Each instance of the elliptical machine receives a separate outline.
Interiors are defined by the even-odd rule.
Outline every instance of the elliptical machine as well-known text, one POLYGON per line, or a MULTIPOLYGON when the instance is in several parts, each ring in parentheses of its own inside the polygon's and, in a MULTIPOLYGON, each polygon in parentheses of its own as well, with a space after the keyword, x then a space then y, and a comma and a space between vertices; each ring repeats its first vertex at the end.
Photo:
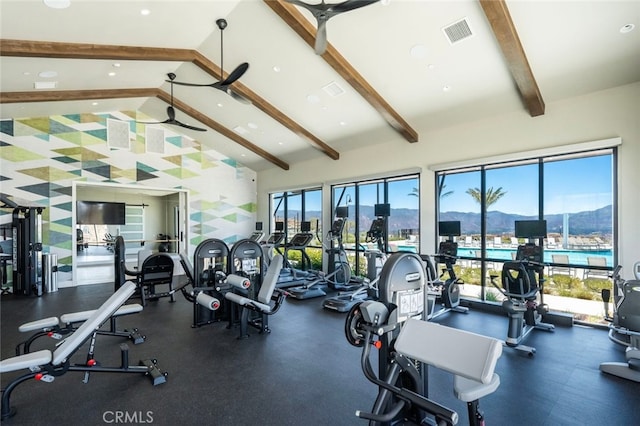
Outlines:
POLYGON ((602 362, 599 369, 603 372, 640 383, 640 262, 635 262, 634 267, 635 280, 624 281, 620 276, 621 266, 617 266, 612 275, 614 286, 614 314, 612 319, 608 314, 608 306, 610 295, 610 289, 603 289, 602 293, 605 304, 606 319, 612 321, 609 327, 609 336, 612 341, 627 347, 625 351, 626 363, 620 362, 602 362))
POLYGON ((421 255, 422 260, 425 262, 427 275, 427 320, 435 319, 443 314, 451 311, 461 313, 468 313, 469 308, 460 306, 460 285, 464 283, 457 277, 454 268, 457 258, 458 245, 452 238, 461 234, 459 221, 439 221, 439 235, 449 238, 439 243, 438 253, 434 256, 436 263, 443 263, 445 268, 439 277, 436 273, 436 268, 428 255, 421 255), (442 279, 446 273, 448 277, 444 282, 442 279))
MULTIPOLYGON (((554 325, 542 322, 543 315, 548 313, 548 306, 543 303, 544 266, 543 261, 543 247, 531 242, 518 246, 516 260, 512 262, 505 262, 502 269, 502 287, 495 282, 497 275, 490 275, 492 284, 507 298, 501 303, 509 318, 508 332, 505 345, 524 352, 531 358, 537 350, 533 347, 520 344, 534 329, 553 331, 554 325), (539 295, 540 303, 536 302, 539 295)), ((541 220, 515 221, 515 237, 520 238, 526 238, 530 241, 546 237, 546 220, 541 220)))
POLYGON ((372 222, 366 236, 365 242, 370 243, 376 243, 377 249, 365 251, 365 255, 367 259, 367 278, 361 286, 355 290, 340 292, 336 295, 325 299, 322 304, 323 308, 343 313, 349 311, 355 304, 367 299, 378 299, 378 293, 377 285, 382 267, 386 259, 386 239, 387 219, 390 210, 387 204, 376 204, 374 209, 376 217, 372 222))

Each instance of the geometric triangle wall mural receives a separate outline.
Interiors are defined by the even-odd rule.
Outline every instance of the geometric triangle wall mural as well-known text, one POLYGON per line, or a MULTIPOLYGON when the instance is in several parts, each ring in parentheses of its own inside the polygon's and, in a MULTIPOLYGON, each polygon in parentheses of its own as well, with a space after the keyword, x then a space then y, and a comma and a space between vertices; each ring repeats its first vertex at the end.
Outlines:
MULTIPOLYGON (((61 287, 73 285, 73 264, 76 253, 74 181, 83 184, 124 185, 128 188, 144 187, 186 190, 189 204, 188 233, 187 247, 181 249, 192 254, 196 244, 208 238, 215 238, 234 242, 238 235, 248 235, 253 231, 255 219, 256 193, 255 172, 192 139, 182 136, 166 126, 164 133, 164 146, 156 152, 146 152, 144 131, 135 134, 139 126, 132 124, 138 112, 113 112, 103 114, 83 113, 0 121, 0 149, 2 192, 16 199, 44 207, 42 228, 44 253, 55 253, 58 257, 58 280, 61 287), (108 119, 126 121, 130 140, 136 143, 127 148, 109 146, 107 124, 108 119)), ((11 210, 3 209, 0 213, 0 226, 11 228, 11 210)), ((149 239, 166 230, 144 229, 149 239)), ((152 219, 145 221, 152 226, 165 226, 165 221, 152 219)), ((114 224, 115 233, 124 227, 114 224)), ((10 244, 2 244, 3 249, 10 244)))

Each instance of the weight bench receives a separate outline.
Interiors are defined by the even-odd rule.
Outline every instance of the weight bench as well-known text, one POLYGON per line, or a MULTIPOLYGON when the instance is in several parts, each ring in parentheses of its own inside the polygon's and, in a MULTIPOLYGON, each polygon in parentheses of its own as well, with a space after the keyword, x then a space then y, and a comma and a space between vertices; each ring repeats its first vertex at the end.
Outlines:
MULTIPOLYGON (((66 335, 73 332, 77 329, 79 323, 86 321, 96 310, 89 310, 64 314, 59 317, 50 317, 26 323, 19 326, 18 330, 23 333, 36 331, 33 335, 16 346, 16 356, 23 354, 29 353, 31 344, 37 339, 44 336, 50 337, 56 340, 60 340, 66 335)), ((116 325, 116 321, 117 317, 138 313, 142 311, 143 307, 139 304, 128 304, 120 307, 110 318, 110 330, 98 330, 97 333, 103 335, 125 337, 131 340, 135 344, 143 343, 146 337, 140 334, 138 329, 118 331, 116 325)))
POLYGON ((435 323, 412 319, 408 319, 405 323, 395 343, 396 352, 404 356, 435 367, 454 374, 454 395, 459 399, 467 403, 470 425, 479 424, 483 416, 479 410, 479 399, 494 392, 500 384, 499 376, 494 372, 497 361, 502 353, 502 343, 496 339, 448 327, 435 323))
MULTIPOLYGON (((241 311, 240 316, 240 338, 245 338, 249 336, 247 330, 249 324, 259 329, 261 334, 264 332, 269 333, 268 320, 268 316, 275 314, 279 309, 286 296, 286 292, 280 290, 276 291, 276 286, 283 263, 283 255, 275 255, 272 260, 265 274, 259 291, 255 299, 250 298, 246 295, 232 292, 226 292, 225 298, 239 306, 241 311), (259 318, 253 321, 249 321, 249 315, 252 311, 259 314, 259 318)), ((248 280, 243 277, 231 274, 227 278, 227 282, 245 293, 247 289, 246 284, 248 280)), ((229 324, 233 323, 233 319, 231 319, 229 324)))
POLYGON ((93 356, 93 350, 95 346, 95 338, 99 328, 135 293, 136 285, 129 281, 122 286, 97 309, 72 333, 53 351, 47 350, 42 350, 17 356, 0 361, 0 373, 5 374, 10 372, 28 369, 29 372, 13 379, 4 389, 1 402, 1 420, 14 416, 15 411, 10 404, 10 398, 13 391, 18 385, 32 378, 45 383, 52 382, 56 377, 64 374, 68 371, 81 371, 85 373, 84 383, 88 382, 89 373, 95 372, 136 373, 149 376, 155 385, 166 382, 166 373, 161 373, 157 367, 155 360, 148 359, 140 361, 140 365, 134 366, 128 365, 128 346, 124 343, 120 345, 121 355, 121 365, 117 367, 107 367, 99 366, 93 356), (70 359, 88 340, 92 340, 87 360, 84 364, 71 364, 70 359))

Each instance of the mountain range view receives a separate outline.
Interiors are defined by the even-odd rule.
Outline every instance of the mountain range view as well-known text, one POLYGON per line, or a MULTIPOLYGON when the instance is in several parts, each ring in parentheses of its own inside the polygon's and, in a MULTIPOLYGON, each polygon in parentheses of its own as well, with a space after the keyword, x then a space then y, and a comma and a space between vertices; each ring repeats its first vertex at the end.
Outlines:
MULTIPOLYGON (((568 214, 569 234, 574 235, 611 235, 613 227, 612 206, 608 205, 599 209, 568 214)), ((536 220, 537 216, 531 216, 506 213, 498 211, 488 211, 487 216, 487 233, 492 234, 512 234, 514 230, 514 221, 519 220, 536 220)), ((389 232, 394 235, 404 230, 414 230, 419 228, 419 219, 415 209, 400 208, 396 209, 391 208, 391 215, 388 219, 389 232)), ((462 234, 466 235, 481 234, 480 213, 470 212, 459 212, 452 211, 440 213, 440 221, 460 221, 462 234)), ((562 234, 563 230, 564 214, 550 214, 543 217, 547 222, 547 234, 562 234)), ((373 206, 359 206, 359 222, 362 227, 368 227, 375 217, 373 206)), ((309 211, 306 219, 320 217, 320 211, 309 211)), ((291 211, 298 217, 297 212, 291 211)))

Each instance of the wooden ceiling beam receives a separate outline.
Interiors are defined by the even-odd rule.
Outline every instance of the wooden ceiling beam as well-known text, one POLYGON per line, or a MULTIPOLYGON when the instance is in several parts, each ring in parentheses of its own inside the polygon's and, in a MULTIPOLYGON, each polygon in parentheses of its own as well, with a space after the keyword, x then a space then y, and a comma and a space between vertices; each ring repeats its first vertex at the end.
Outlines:
POLYGON ((15 40, 3 39, 0 42, 0 52, 1 56, 24 57, 42 57, 49 58, 82 59, 125 60, 156 61, 171 61, 190 62, 195 59, 195 50, 129 46, 88 44, 82 43, 49 42, 43 41, 15 40))
MULTIPOLYGON (((0 44, 0 55, 16 57, 43 57, 73 59, 139 60, 146 61, 168 61, 191 62, 219 81, 229 75, 225 72, 221 75, 219 66, 196 50, 131 46, 103 45, 76 43, 50 42, 1 39, 0 44)), ((290 130, 315 148, 334 160, 338 160, 341 155, 337 151, 297 123, 239 81, 232 84, 235 91, 251 101, 253 105, 290 130)), ((225 136, 232 132, 225 128, 225 136)))
MULTIPOLYGON (((260 96, 238 80, 232 84, 233 90, 237 93, 250 100, 254 106, 273 118, 284 126, 303 139, 305 139, 309 144, 334 160, 338 160, 340 155, 336 150, 322 141, 289 117, 284 114, 260 96)), ((199 52, 196 52, 196 56, 193 61, 194 64, 218 80, 228 77, 226 72, 224 77, 220 76, 219 67, 199 52)))
MULTIPOLYGON (((170 105, 172 96, 159 88, 141 88, 139 89, 117 89, 95 90, 44 91, 32 92, 0 92, 0 104, 39 102, 69 101, 99 99, 111 99, 143 97, 141 98, 156 97, 170 105)), ((204 124, 210 128, 256 154, 275 165, 285 170, 289 170, 289 164, 250 142, 229 129, 174 97, 173 102, 175 108, 204 124)))
MULTIPOLYGON (((358 72, 331 44, 327 42, 327 48, 321 57, 368 102, 376 109, 390 125, 408 141, 413 143, 418 141, 418 134, 358 72)), ((313 24, 306 19, 296 6, 281 0, 263 0, 267 5, 308 44, 313 48, 317 30, 313 24)))
MULTIPOLYGON (((187 104, 175 98, 173 96, 173 106, 178 109, 224 136, 228 138, 272 163, 285 170, 289 170, 289 164, 271 154, 250 142, 231 130, 207 116, 194 109, 187 104)), ((157 97, 167 103, 171 103, 171 95, 159 89, 157 97)))
POLYGON ((494 34, 506 60, 511 73, 515 81, 526 108, 532 117, 543 115, 545 111, 545 104, 525 53, 510 15, 506 2, 503 0, 478 0, 486 16, 494 34))
POLYGON ((86 100, 105 99, 132 98, 137 97, 154 97, 158 95, 159 89, 155 88, 142 88, 138 89, 118 89, 96 90, 66 90, 44 91, 6 92, 0 92, 0 104, 23 103, 46 102, 86 100))

